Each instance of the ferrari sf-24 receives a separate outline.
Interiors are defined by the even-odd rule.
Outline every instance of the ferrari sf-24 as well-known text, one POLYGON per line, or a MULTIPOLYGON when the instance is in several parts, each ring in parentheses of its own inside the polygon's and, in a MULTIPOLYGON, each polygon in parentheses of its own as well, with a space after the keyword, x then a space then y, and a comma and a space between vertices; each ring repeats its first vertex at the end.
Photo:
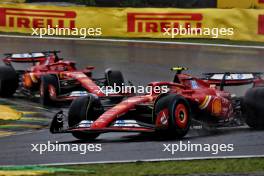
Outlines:
POLYGON ((168 88, 167 92, 162 94, 151 92, 147 94, 141 95, 128 96, 118 103, 106 103, 98 96, 91 94, 75 99, 71 105, 68 114, 68 125, 63 124, 67 118, 62 111, 58 112, 54 117, 50 126, 50 133, 70 133, 75 137, 82 140, 87 140, 94 139, 102 133, 111 132, 150 132, 166 138, 182 138, 187 134, 193 122, 198 122, 215 127, 227 126, 238 119, 243 121, 250 127, 256 129, 264 129, 264 82, 262 78, 262 73, 239 72, 229 73, 231 72, 219 73, 206 73, 201 79, 181 72, 188 69, 183 67, 175 67, 171 69, 176 72, 173 82, 152 82, 147 86, 162 86, 166 85, 168 88), (238 97, 224 89, 228 86, 233 86, 238 87, 244 85, 253 85, 246 92, 244 96, 238 97))
POLYGON ((101 78, 94 78, 92 75, 93 66, 88 66, 82 70, 77 70, 75 62, 62 60, 58 55, 59 51, 46 51, 42 52, 21 53, 17 54, 12 53, 8 54, 5 54, 3 61, 5 65, 0 67, 0 97, 9 97, 16 93, 21 93, 29 97, 40 97, 41 103, 44 105, 53 105, 57 102, 70 101, 78 97, 86 95, 89 93, 93 94, 99 97, 111 97, 111 100, 117 101, 121 100, 123 95, 117 94, 111 94, 106 96, 104 91, 100 88, 104 86, 122 85, 124 82, 123 74, 119 71, 108 69, 105 70, 105 77, 101 78))

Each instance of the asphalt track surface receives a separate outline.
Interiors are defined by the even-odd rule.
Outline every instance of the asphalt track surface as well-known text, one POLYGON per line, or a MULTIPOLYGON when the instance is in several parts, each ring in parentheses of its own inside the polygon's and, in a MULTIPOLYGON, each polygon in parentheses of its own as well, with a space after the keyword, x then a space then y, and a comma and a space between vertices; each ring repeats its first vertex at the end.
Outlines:
MULTIPOLYGON (((226 156, 241 156, 264 155, 264 132, 251 130, 245 126, 235 128, 225 128, 214 131, 209 131, 201 129, 191 130, 187 136, 182 141, 183 143, 202 144, 234 144, 234 152, 219 152, 216 156, 209 152, 176 152, 174 155, 169 152, 163 152, 164 148, 163 144, 180 144, 179 140, 163 141, 158 140, 149 135, 145 135, 134 133, 110 133, 101 135, 97 140, 90 142, 84 142, 77 140, 69 134, 58 134, 54 135, 50 134, 47 128, 31 132, 0 138, 1 147, 0 154, 0 165, 15 165, 38 164, 65 163, 90 162, 116 161, 131 160, 169 159, 226 156), (102 152, 87 152, 84 156, 77 152, 47 152, 41 155, 37 152, 31 152, 32 147, 31 144, 47 144, 49 140, 52 144, 57 141, 61 144, 70 143, 75 143, 80 144, 85 143, 102 144, 102 152)), ((102 77, 103 70, 109 67, 121 70, 125 76, 127 80, 131 80, 135 85, 145 85, 149 82, 163 80, 172 80, 173 74, 168 68, 177 65, 190 67, 189 73, 199 75, 204 72, 221 71, 264 71, 264 50, 260 49, 230 48, 226 47, 183 45, 128 43, 93 41, 75 41, 28 39, 4 38, 0 38, 0 53, 40 51, 43 50, 61 50, 63 58, 77 61, 78 65, 82 67, 89 65, 96 66, 95 76, 102 77)), ((11 100, 22 104, 36 106, 40 106, 38 103, 22 99, 15 98, 11 100)), ((44 113, 49 119, 60 108, 51 108, 44 113)), ((243 94, 243 89, 238 91, 243 94)), ((67 107, 62 109, 67 111, 67 107)))

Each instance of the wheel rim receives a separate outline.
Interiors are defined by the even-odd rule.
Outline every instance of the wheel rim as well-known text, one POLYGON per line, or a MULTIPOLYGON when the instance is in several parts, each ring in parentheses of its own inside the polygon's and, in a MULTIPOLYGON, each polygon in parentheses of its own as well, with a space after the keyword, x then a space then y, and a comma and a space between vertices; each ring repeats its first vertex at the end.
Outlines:
POLYGON ((181 103, 177 105, 175 111, 175 115, 176 123, 179 128, 186 128, 189 116, 188 111, 185 105, 181 103))

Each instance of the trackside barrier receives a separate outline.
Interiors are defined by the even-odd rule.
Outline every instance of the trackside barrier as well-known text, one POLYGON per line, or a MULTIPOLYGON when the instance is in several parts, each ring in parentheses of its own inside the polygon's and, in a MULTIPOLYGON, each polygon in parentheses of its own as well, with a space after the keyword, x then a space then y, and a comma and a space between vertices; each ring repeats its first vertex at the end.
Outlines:
MULTIPOLYGON (((47 28, 47 26, 55 27, 56 25, 61 28, 101 28, 102 33, 101 37, 118 37, 141 38, 170 38, 172 37, 164 34, 164 29, 173 28, 177 28, 180 26, 205 29, 208 28, 212 29, 217 28, 233 28, 233 35, 219 35, 218 38, 222 39, 252 41, 264 41, 264 9, 189 9, 163 8, 107 8, 85 7, 77 7, 73 6, 69 7, 43 6, 20 4, 6 5, 0 4, 0 32, 7 32, 32 33, 32 28, 47 28)), ((212 34, 188 35, 177 35, 173 38, 211 38, 215 36, 212 34)))
POLYGON ((264 7, 264 0, 217 0, 217 8, 242 8, 246 9, 253 8, 258 8, 263 9, 264 7))

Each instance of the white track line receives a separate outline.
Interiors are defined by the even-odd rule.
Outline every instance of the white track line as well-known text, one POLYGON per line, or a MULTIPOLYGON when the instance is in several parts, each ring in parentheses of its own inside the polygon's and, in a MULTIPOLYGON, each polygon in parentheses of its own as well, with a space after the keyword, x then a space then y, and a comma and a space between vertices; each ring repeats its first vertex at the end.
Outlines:
POLYGON ((43 164, 39 164, 43 166, 56 165, 70 165, 87 164, 101 164, 126 163, 146 162, 153 162, 170 161, 183 161, 200 160, 205 160, 222 159, 235 159, 252 158, 260 158, 264 157, 264 155, 244 155, 240 156, 226 156, 208 157, 195 157, 177 158, 166 158, 152 159, 134 160, 130 160, 112 161, 106 161, 88 162, 79 162, 65 163, 61 163, 43 164))
MULTIPOLYGON (((243 155, 239 156, 227 156, 205 157, 195 157, 177 158, 168 158, 152 159, 134 160, 127 160, 113 161, 115 160, 103 161, 85 162, 77 162, 59 163, 40 164, 32 164, 35 166, 56 166, 75 165, 80 165, 99 164, 117 164, 128 163, 147 162, 153 162, 172 161, 186 161, 201 160, 205 160, 224 159, 237 159, 256 158, 263 158, 264 156, 264 155, 243 155)), ((4 165, 0 167, 9 167, 16 166, 18 165, 4 165)), ((25 166, 33 166, 31 165, 22 165, 25 166)))
POLYGON ((116 39, 96 38, 78 38, 50 37, 43 37, 41 38, 36 36, 32 36, 14 35, 5 35, 1 34, 0 37, 11 38, 38 39, 58 40, 66 40, 85 41, 90 41, 109 42, 113 42, 132 43, 145 43, 158 44, 177 45, 182 45, 201 46, 207 46, 222 47, 239 48, 258 49, 264 49, 264 46, 258 46, 242 45, 222 44, 202 43, 189 42, 169 41, 159 41, 153 40, 129 39, 116 39))

